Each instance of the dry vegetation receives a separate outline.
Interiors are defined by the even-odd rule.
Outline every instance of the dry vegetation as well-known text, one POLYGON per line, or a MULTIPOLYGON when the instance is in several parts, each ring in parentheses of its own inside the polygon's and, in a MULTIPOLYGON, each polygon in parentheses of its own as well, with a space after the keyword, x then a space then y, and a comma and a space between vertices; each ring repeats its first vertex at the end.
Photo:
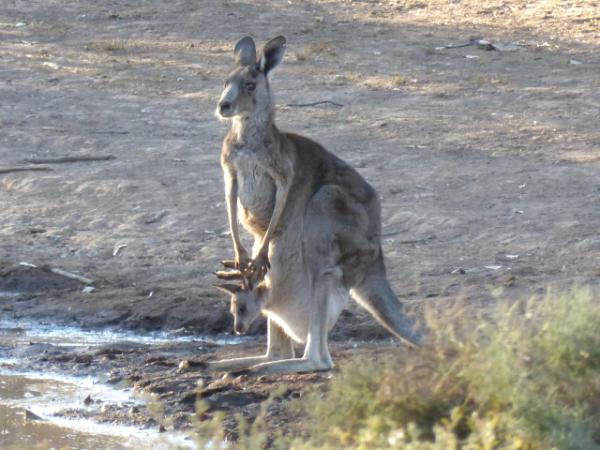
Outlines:
MULTIPOLYGON (((591 291, 579 289, 566 294, 504 305, 486 317, 472 317, 462 305, 454 310, 454 316, 464 316, 461 320, 450 323, 435 314, 428 316, 429 342, 417 351, 395 353, 385 362, 365 358, 348 361, 328 386, 292 403, 290 407, 297 410, 304 436, 299 440, 289 436, 269 437, 265 424, 273 399, 264 403, 258 418, 250 428, 242 418, 236 448, 248 450, 270 447, 299 450, 352 449, 444 450, 457 449, 485 450, 500 449, 527 450, 600 450, 600 304, 591 291)), ((200 428, 200 436, 223 439, 224 434, 218 418, 200 428)), ((208 440, 200 439, 204 446, 208 440)))

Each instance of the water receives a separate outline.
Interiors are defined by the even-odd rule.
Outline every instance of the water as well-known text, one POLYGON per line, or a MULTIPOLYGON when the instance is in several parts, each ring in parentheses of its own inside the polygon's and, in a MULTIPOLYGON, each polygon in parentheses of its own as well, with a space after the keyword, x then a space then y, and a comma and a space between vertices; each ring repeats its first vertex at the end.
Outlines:
POLYGON ((24 320, 14 321, 0 320, 0 347, 6 344, 11 345, 28 344, 33 341, 62 346, 94 346, 117 342, 130 342, 142 344, 163 344, 179 342, 188 342, 201 344, 234 345, 243 342, 249 338, 237 336, 212 337, 208 336, 187 335, 180 332, 158 332, 139 334, 115 329, 93 330, 84 330, 78 327, 60 326, 24 320))
MULTIPOLYGON (((70 377, 55 373, 45 373, 33 371, 24 372, 19 370, 19 360, 0 356, 0 449, 82 449, 91 450, 124 449, 153 449, 194 448, 191 440, 181 433, 159 433, 155 427, 151 430, 110 423, 106 424, 95 422, 92 418, 104 404, 117 404, 121 407, 132 408, 144 402, 128 388, 120 389, 101 383, 99 377, 70 377), (84 411, 75 419, 64 412, 71 410, 84 411), (86 406, 84 400, 89 396, 94 400, 86 406)), ((0 355, 7 355, 9 349, 26 348, 33 342, 68 347, 84 347, 91 348, 117 342, 129 342, 152 345, 178 342, 232 344, 243 342, 240 338, 210 338, 169 333, 136 334, 117 330, 94 331, 71 327, 60 327, 29 321, 0 321, 0 355)))
MULTIPOLYGON (((131 427, 97 424, 89 420, 80 419, 74 420, 55 415, 62 410, 71 407, 80 407, 83 402, 82 394, 89 391, 80 383, 69 380, 60 380, 31 374, 30 376, 22 375, 0 375, 0 449, 51 449, 130 449, 147 448, 147 444, 160 438, 157 433, 145 432, 131 427)), ((99 398, 112 399, 120 391, 103 396, 98 385, 93 391, 99 398)), ((166 449, 171 446, 167 441, 156 444, 166 449)), ((124 394, 119 396, 127 401, 131 400, 124 394)))

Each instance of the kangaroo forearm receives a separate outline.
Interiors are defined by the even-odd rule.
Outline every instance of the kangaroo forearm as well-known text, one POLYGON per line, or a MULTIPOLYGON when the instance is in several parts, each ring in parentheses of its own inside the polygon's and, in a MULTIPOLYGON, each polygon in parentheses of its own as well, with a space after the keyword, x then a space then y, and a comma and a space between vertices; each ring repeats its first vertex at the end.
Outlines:
POLYGON ((229 222, 232 241, 236 254, 242 252, 243 248, 239 235, 239 228, 236 215, 231 215, 229 222))
POLYGON ((243 249, 239 235, 239 229, 237 213, 237 181, 230 181, 227 186, 226 199, 229 224, 232 239, 235 252, 238 253, 243 249))
POLYGON ((273 236, 275 230, 279 224, 285 208, 289 191, 289 186, 283 186, 278 188, 276 192, 274 209, 273 210, 270 221, 264 236, 263 236, 260 247, 261 251, 266 251, 268 247, 270 241, 273 236))

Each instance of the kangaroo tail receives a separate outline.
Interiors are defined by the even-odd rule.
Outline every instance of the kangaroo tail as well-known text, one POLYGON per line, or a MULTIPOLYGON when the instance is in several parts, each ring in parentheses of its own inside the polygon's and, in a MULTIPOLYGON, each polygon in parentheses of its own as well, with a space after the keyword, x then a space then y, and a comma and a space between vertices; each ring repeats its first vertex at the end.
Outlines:
POLYGON ((379 257, 373 265, 368 269, 365 277, 362 282, 351 289, 351 296, 363 307, 383 326, 391 333, 398 338, 412 346, 417 346, 421 340, 423 334, 416 330, 414 322, 403 313, 403 306, 394 293, 386 277, 385 268, 381 251, 379 257))

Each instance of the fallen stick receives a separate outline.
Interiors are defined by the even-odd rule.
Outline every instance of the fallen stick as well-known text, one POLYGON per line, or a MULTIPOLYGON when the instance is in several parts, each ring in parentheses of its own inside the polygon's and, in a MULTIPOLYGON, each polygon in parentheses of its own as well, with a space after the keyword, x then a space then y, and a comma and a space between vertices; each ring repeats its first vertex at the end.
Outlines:
POLYGON ((57 164, 66 163, 83 162, 106 161, 116 158, 112 155, 95 156, 87 155, 83 156, 54 157, 44 158, 28 158, 24 161, 33 164, 57 164))
MULTIPOLYGON (((129 133, 129 131, 125 130, 90 130, 92 131, 88 131, 92 134, 115 134, 124 135, 129 133)), ((64 128, 48 127, 42 127, 43 132, 44 131, 52 131, 62 133, 71 132, 74 130, 62 129, 64 128)))
POLYGON ((395 242, 398 244, 415 244, 427 242, 436 239, 436 235, 432 235, 420 239, 404 240, 395 242))
POLYGON ((56 268, 52 268, 47 266, 38 267, 37 265, 31 263, 25 262, 20 262, 19 265, 25 267, 47 271, 51 272, 58 275, 81 282, 88 285, 94 283, 94 280, 89 278, 56 268))
POLYGON ((122 135, 130 133, 128 132, 130 131, 122 130, 95 130, 90 132, 93 134, 120 134, 122 135))
POLYGON ((18 166, 16 167, 12 167, 0 168, 0 174, 5 174, 14 172, 33 171, 52 171, 53 169, 49 167, 39 166, 34 167, 24 166, 18 166))
POLYGON ((450 44, 434 48, 437 50, 450 49, 461 48, 470 46, 474 45, 477 41, 477 39, 473 39, 468 42, 459 44, 450 44))
POLYGON ((288 104, 285 106, 292 107, 307 107, 316 106, 322 104, 330 104, 339 107, 343 107, 344 105, 333 101, 327 100, 323 101, 319 101, 311 103, 293 104, 288 104))
POLYGON ((56 268, 50 268, 49 271, 55 274, 71 279, 76 280, 88 285, 94 283, 94 280, 91 279, 86 277, 82 276, 56 268))

